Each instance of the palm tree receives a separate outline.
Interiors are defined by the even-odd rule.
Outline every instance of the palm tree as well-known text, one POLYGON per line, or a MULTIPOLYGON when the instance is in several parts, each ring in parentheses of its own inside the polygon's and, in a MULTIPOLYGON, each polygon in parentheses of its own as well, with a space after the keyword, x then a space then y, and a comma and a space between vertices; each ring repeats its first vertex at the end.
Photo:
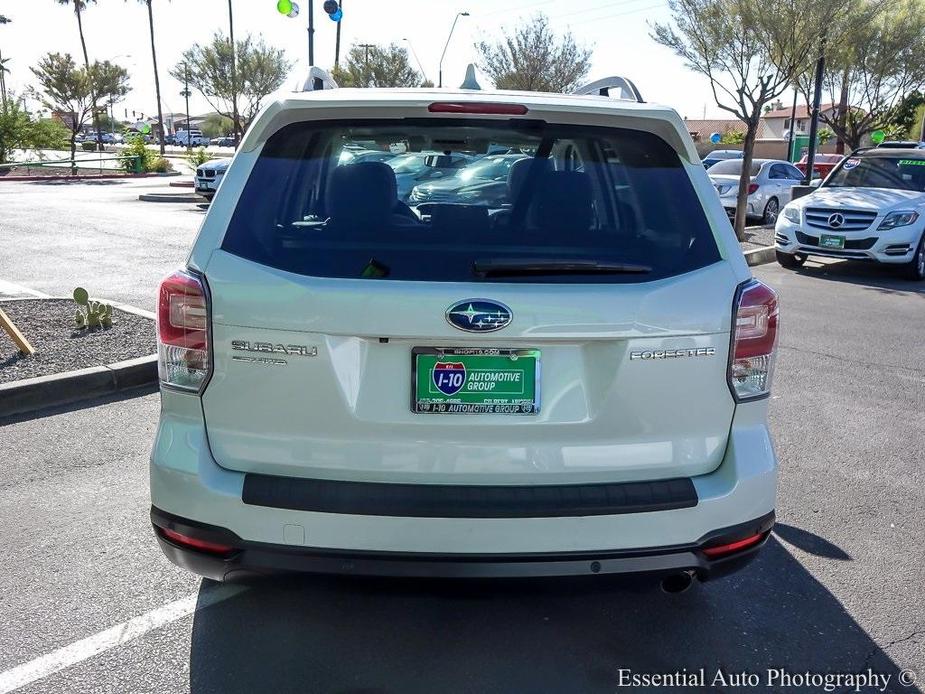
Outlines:
POLYGON ((137 0, 147 6, 150 33, 151 49, 154 72, 154 79, 155 83, 157 107, 160 152, 163 156, 165 152, 164 135, 164 123, 162 113, 161 98, 154 33, 154 25, 152 4, 152 0, 137 0))
MULTIPOLYGON (((7 105, 7 96, 5 78, 4 72, 5 73, 10 71, 5 65, 9 60, 9 58, 5 59, 2 58, 2 54, 0 54, 0 94, 2 94, 2 107, 5 113, 7 105)), ((12 21, 4 15, 0 15, 0 25, 6 24, 12 21)))
POLYGON ((96 109, 96 98, 94 81, 91 74, 90 64, 82 24, 82 13, 88 5, 96 3, 96 0, 54 0, 60 5, 73 5, 77 20, 84 61, 85 70, 90 83, 91 98, 94 105, 92 117, 97 136, 97 143, 100 150, 102 150, 102 143, 97 110, 96 109))

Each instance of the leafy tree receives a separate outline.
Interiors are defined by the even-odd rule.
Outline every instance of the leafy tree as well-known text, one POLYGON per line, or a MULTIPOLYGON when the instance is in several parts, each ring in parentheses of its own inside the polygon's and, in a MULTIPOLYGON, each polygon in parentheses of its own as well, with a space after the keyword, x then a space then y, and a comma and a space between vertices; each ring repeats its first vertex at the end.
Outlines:
POLYGON ((284 51, 269 46, 261 39, 255 39, 249 36, 242 40, 237 40, 235 49, 236 69, 232 72, 232 46, 221 32, 217 32, 210 43, 205 46, 197 44, 184 52, 182 59, 170 72, 173 78, 183 83, 186 66, 188 66, 189 83, 202 94, 215 111, 233 120, 235 115, 234 102, 236 98, 244 99, 238 110, 238 124, 242 129, 248 125, 260 109, 262 100, 281 86, 289 72, 292 63, 286 59, 284 51))
POLYGON ((419 87, 424 85, 424 77, 410 65, 407 50, 393 43, 387 46, 353 44, 347 54, 343 66, 335 67, 331 74, 340 87, 419 87))
POLYGON ((163 156, 165 152, 163 118, 161 102, 161 97, 155 40, 154 21, 153 15, 152 0, 137 0, 142 4, 146 5, 148 17, 152 60, 153 64, 156 95, 158 122, 159 126, 157 132, 160 150, 160 154, 163 156))
POLYGON ((672 22, 668 24, 656 23, 653 27, 652 39, 672 50, 686 62, 688 68, 708 78, 717 107, 736 115, 746 126, 743 147, 743 163, 736 206, 735 229, 739 239, 744 239, 746 202, 755 142, 765 105, 780 96, 813 61, 818 49, 820 36, 836 34, 841 30, 841 20, 859 0, 677 0, 669 0, 672 22))
POLYGON ((904 95, 898 104, 890 112, 887 116, 884 128, 886 134, 889 139, 912 139, 919 140, 921 127, 921 108, 925 103, 925 95, 917 90, 904 95))
MULTIPOLYGON (((834 132, 839 139, 852 149, 859 147, 867 133, 880 129, 890 132, 908 129, 909 105, 913 114, 916 105, 902 103, 906 98, 925 86, 925 8, 920 0, 892 0, 887 12, 881 0, 868 0, 853 13, 852 21, 846 26, 838 44, 827 46, 823 88, 824 100, 839 105, 835 112, 820 113, 820 120, 834 132)), ((813 75, 810 69, 798 76, 797 84, 807 102, 811 101, 813 75)))
POLYGON ((199 128, 205 136, 210 138, 222 136, 232 132, 234 126, 232 119, 218 113, 208 115, 199 128))
POLYGON ((67 143, 68 135, 67 129, 59 123, 49 119, 33 121, 15 100, 11 99, 5 108, 0 111, 0 164, 7 163, 15 150, 41 149, 56 149, 61 148, 67 143))
POLYGON ((480 57, 479 67, 489 76, 497 89, 506 89, 569 93, 580 85, 590 70, 592 50, 577 43, 573 35, 567 31, 560 36, 552 30, 548 17, 540 13, 510 31, 505 30, 502 38, 495 41, 482 41, 475 44, 480 57))
POLYGON ((66 114, 70 131, 70 147, 72 160, 76 152, 76 135, 92 116, 105 107, 99 100, 99 94, 116 99, 123 97, 129 91, 128 74, 125 69, 108 61, 94 63, 89 71, 78 67, 70 54, 49 53, 42 58, 36 67, 30 68, 38 81, 42 92, 39 97, 48 109, 66 114))
POLYGON ((720 144, 733 145, 739 145, 743 144, 745 135, 740 131, 732 130, 728 130, 721 135, 720 144))

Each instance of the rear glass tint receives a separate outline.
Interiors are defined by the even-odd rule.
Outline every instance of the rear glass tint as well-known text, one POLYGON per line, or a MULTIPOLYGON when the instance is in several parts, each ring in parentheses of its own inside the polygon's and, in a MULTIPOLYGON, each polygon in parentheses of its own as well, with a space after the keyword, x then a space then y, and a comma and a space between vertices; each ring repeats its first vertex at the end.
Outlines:
MULTIPOLYGON (((717 163, 709 169, 711 175, 741 175, 743 163, 743 159, 733 159, 721 161, 717 163)), ((753 161, 750 165, 749 175, 753 177, 758 175, 762 163, 753 161)))
POLYGON ((225 251, 286 271, 320 277, 459 282, 639 282, 684 273, 720 260, 709 224, 677 153, 661 139, 648 132, 579 126, 555 126, 533 121, 487 121, 429 119, 298 123, 283 128, 267 141, 242 192, 222 245, 225 251))

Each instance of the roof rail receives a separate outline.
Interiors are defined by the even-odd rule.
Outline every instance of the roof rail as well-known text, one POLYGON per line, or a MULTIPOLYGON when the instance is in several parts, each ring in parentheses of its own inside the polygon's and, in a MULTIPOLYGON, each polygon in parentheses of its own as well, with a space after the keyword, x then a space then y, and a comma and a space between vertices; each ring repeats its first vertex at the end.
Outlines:
POLYGON ((338 85, 329 72, 317 67, 313 66, 309 68, 309 73, 304 82, 300 82, 295 85, 294 92, 304 92, 337 89, 338 85))
POLYGON ((603 96, 640 103, 645 103, 639 91, 630 79, 616 75, 603 78, 577 88, 573 93, 577 95, 596 95, 603 96), (619 90, 619 96, 610 93, 612 89, 619 90))

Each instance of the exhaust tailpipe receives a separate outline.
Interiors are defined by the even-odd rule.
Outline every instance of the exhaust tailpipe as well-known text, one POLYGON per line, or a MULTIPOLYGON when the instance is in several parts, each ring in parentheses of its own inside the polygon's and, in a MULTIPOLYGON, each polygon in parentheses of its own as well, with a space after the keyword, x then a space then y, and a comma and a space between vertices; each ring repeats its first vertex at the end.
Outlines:
POLYGON ((689 589, 693 581, 694 575, 693 571, 688 570, 667 576, 661 580, 661 589, 666 593, 672 594, 683 593, 689 589))

